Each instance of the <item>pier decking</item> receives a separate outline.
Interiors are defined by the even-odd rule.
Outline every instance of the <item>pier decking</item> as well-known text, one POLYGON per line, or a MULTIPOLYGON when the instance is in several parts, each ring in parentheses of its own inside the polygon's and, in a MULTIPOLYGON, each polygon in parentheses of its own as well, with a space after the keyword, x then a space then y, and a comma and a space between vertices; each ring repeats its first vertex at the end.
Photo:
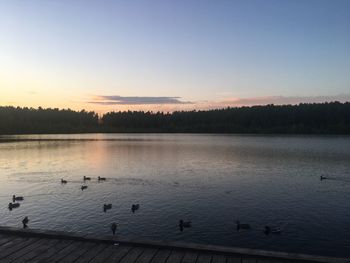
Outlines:
POLYGON ((297 262, 301 263, 312 262, 326 262, 331 263, 350 262, 350 259, 334 258, 277 252, 238 248, 174 243, 131 240, 123 240, 118 238, 106 237, 98 237, 61 232, 36 230, 26 229, 27 230, 5 227, 0 227, 0 262, 29 262, 33 263, 50 262, 97 262, 134 263, 253 263, 278 263, 297 262))

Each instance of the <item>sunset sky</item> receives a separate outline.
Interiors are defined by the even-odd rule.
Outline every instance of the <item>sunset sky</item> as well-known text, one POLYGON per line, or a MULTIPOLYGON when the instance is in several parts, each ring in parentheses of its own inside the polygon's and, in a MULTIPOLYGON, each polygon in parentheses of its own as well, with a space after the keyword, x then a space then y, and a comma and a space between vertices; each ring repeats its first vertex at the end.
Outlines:
POLYGON ((89 1, 58 0, 54 1, 24 1, 0 1, 0 105, 39 107, 51 107, 94 110, 100 112, 131 109, 136 110, 170 111, 184 109, 202 109, 271 103, 280 104, 304 102, 350 101, 350 0, 247 0, 211 1, 201 0, 89 1))

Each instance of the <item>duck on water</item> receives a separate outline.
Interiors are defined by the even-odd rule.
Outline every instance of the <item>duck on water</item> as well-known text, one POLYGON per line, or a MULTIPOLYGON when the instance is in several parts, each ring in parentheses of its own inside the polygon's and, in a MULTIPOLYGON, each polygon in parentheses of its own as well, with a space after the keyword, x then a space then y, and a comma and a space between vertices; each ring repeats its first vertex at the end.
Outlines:
POLYGON ((138 204, 132 204, 132 205, 131 209, 134 214, 135 212, 135 211, 139 209, 140 205, 138 204))
POLYGON ((13 209, 20 207, 20 204, 18 203, 9 203, 8 205, 8 209, 11 211, 13 209))
POLYGON ((27 225, 29 222, 29 220, 27 216, 22 220, 23 228, 27 228, 28 226, 27 225))
POLYGON ((24 199, 24 197, 20 196, 16 196, 14 194, 12 198, 13 202, 18 201, 23 201, 24 199))
POLYGON ((190 228, 192 226, 192 222, 190 221, 183 221, 182 219, 180 220, 179 221, 179 225, 180 231, 183 231, 184 228, 190 228))
POLYGON ((237 231, 239 231, 241 229, 245 230, 249 230, 251 228, 249 224, 243 223, 245 224, 240 223, 240 221, 236 221, 237 227, 237 231))
POLYGON ((275 234, 280 234, 282 231, 280 227, 272 227, 272 228, 268 226, 265 226, 265 230, 264 231, 265 235, 269 235, 270 233, 275 234))
POLYGON ((103 207, 103 211, 106 212, 108 210, 112 209, 112 204, 104 204, 103 207))
POLYGON ((117 225, 114 221, 111 226, 111 229, 114 236, 116 234, 117 226, 117 225))

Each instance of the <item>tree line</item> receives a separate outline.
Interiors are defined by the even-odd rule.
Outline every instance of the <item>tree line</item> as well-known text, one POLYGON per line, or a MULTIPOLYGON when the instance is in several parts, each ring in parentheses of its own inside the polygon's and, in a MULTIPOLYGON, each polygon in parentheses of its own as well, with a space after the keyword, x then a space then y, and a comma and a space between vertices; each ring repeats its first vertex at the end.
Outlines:
POLYGON ((40 107, 38 109, 23 107, 25 108, 17 107, 0 107, 0 134, 22 134, 67 133, 98 132, 98 126, 99 116, 94 112, 87 112, 83 110, 78 112, 68 109, 44 109, 40 107))
POLYGON ((181 133, 271 133, 294 134, 350 134, 350 103, 330 102, 328 103, 305 103, 297 105, 271 105, 244 107, 235 107, 222 109, 194 111, 178 111, 171 113, 157 112, 129 111, 109 112, 101 116, 93 112, 52 109, 9 107, 0 107, 0 134, 54 133, 114 132, 158 132, 181 133))

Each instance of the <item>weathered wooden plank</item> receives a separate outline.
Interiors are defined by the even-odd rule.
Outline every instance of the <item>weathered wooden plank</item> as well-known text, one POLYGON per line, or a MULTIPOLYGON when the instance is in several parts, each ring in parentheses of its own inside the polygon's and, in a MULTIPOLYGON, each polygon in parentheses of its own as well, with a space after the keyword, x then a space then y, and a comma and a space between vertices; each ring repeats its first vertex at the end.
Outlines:
POLYGON ((211 263, 212 255, 207 253, 201 253, 198 255, 197 262, 198 263, 211 263))
POLYGON ((144 248, 138 247, 133 247, 120 261, 120 263, 134 263, 136 260, 141 254, 144 250, 144 248))
MULTIPOLYGON (((294 261, 293 259, 293 261, 281 259, 267 258, 257 258, 257 263, 305 263, 305 261, 296 261, 298 260, 294 261)), ((309 263, 311 263, 310 261, 309 263)))
POLYGON ((242 261, 240 262, 245 263, 257 263, 257 258, 255 257, 246 256, 242 256, 242 261))
POLYGON ((89 250, 88 252, 84 254, 75 261, 75 263, 84 263, 92 261, 100 252, 107 248, 108 245, 104 244, 96 244, 96 248, 95 246, 94 249, 89 250))
POLYGON ((173 249, 169 257, 168 258, 167 263, 181 263, 183 258, 185 254, 184 250, 173 249))
POLYGON ((117 245, 118 249, 112 253, 112 254, 108 259, 106 262, 119 262, 122 258, 126 256, 127 254, 132 248, 133 247, 129 246, 117 245))
POLYGON ((3 263, 8 262, 17 262, 19 258, 23 257, 28 253, 32 251, 38 247, 39 245, 40 247, 40 241, 42 240, 35 238, 33 238, 28 246, 26 246, 9 255, 5 258, 1 260, 3 263))
POLYGON ((119 248, 118 246, 114 246, 113 244, 108 244, 106 248, 99 253, 96 257, 92 259, 89 263, 102 263, 106 261, 108 262, 112 262, 108 260, 107 259, 111 257, 112 254, 116 252, 119 248))
POLYGON ((0 233, 0 240, 3 238, 7 237, 10 235, 5 233, 0 233))
POLYGON ((182 260, 182 263, 195 263, 197 259, 198 255, 197 253, 191 251, 187 251, 184 256, 182 260))
POLYGON ((6 243, 16 238, 18 236, 12 235, 0 235, 0 246, 1 246, 6 243))
POLYGON ((274 259, 264 258, 258 258, 256 262, 259 263, 278 263, 280 262, 276 262, 274 259))
POLYGON ((107 237, 80 236, 77 234, 68 234, 65 236, 63 232, 39 231, 37 234, 35 230, 13 230, 0 227, 0 263, 14 262, 18 263, 31 262, 29 263, 53 262, 57 261, 64 262, 93 262, 97 263, 104 262, 127 263, 241 263, 308 263, 312 262, 327 263, 341 263, 350 262, 349 258, 336 258, 279 252, 239 248, 227 248, 223 247, 165 242, 163 243, 138 240, 117 241, 107 237), (119 245, 113 245, 114 242, 119 245))
POLYGON ((89 250, 94 248, 96 245, 96 243, 88 242, 82 242, 82 244, 78 246, 68 255, 59 260, 60 263, 71 263, 78 259, 80 256, 89 250))
POLYGON ((78 249, 82 246, 83 246, 83 242, 79 242, 81 241, 77 242, 73 242, 69 245, 64 248, 47 259, 49 263, 50 262, 58 262, 63 259, 63 258, 67 256, 74 251, 78 249))
POLYGON ((28 262, 33 263, 42 263, 49 262, 50 257, 58 253, 65 248, 73 243, 73 241, 71 240, 59 240, 59 241, 48 249, 43 252, 44 253, 39 253, 34 257, 32 259, 28 260, 28 262))
POLYGON ((279 263, 281 262, 274 260, 276 259, 264 258, 258 258, 256 262, 259 263, 279 263))
POLYGON ((144 252, 139 256, 135 262, 136 263, 150 263, 150 262, 156 254, 157 253, 157 249, 153 248, 145 248, 144 252))
POLYGON ((4 250, 5 251, 11 247, 15 246, 21 243, 26 240, 28 239, 25 238, 17 237, 14 239, 10 240, 2 245, 1 247, 0 245, 0 252, 1 254, 4 250))
POLYGON ((16 263, 23 263, 28 261, 34 258, 39 255, 40 255, 44 253, 50 248, 52 247, 59 242, 59 240, 53 239, 40 239, 39 242, 39 246, 32 250, 28 253, 21 257, 16 259, 16 263))
POLYGON ((222 255, 214 254, 212 257, 212 263, 226 263, 226 256, 222 255))
POLYGON ((0 258, 1 260, 10 255, 19 251, 29 245, 33 242, 33 239, 21 239, 17 240, 16 238, 16 242, 10 243, 12 242, 10 242, 0 247, 0 258), (6 245, 11 243, 12 244, 8 246, 6 246, 6 245))
POLYGON ((230 263, 241 263, 242 259, 241 261, 241 256, 239 255, 230 255, 227 257, 227 261, 225 262, 230 263))
POLYGON ((166 249, 159 249, 156 254, 153 258, 151 262, 152 263, 165 263, 170 255, 171 251, 172 250, 166 249))

